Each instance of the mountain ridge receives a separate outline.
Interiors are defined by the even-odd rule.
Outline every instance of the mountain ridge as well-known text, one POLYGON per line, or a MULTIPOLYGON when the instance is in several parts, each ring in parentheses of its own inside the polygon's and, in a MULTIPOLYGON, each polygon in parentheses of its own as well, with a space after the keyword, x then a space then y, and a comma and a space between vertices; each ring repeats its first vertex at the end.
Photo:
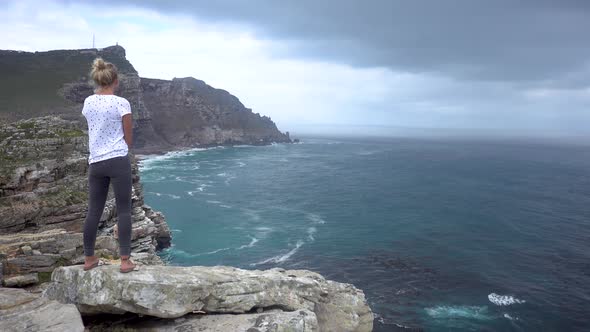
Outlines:
POLYGON ((5 74, 0 84, 0 122, 10 122, 37 116, 54 115, 79 122, 83 130, 88 126, 80 112, 83 100, 94 92, 89 80, 90 66, 95 57, 101 57, 117 66, 119 70, 120 85, 117 94, 128 99, 132 106, 134 122, 134 139, 132 150, 136 153, 161 153, 184 148, 239 144, 263 145, 275 142, 291 143, 288 133, 281 133, 271 118, 259 114, 244 106, 237 97, 225 90, 212 87, 201 80, 191 77, 176 78, 168 80, 141 77, 126 56, 126 50, 118 45, 99 49, 54 50, 42 52, 31 52, 0 50, 0 70, 5 74))

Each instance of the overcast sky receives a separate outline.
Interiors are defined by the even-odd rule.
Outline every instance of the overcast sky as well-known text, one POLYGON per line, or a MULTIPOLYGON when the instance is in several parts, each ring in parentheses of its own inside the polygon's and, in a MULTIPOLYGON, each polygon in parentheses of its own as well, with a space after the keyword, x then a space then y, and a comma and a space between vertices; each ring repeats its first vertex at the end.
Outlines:
POLYGON ((590 135, 590 1, 516 1, 450 0, 444 1, 364 0, 288 0, 144 1, 2 1, 0 5, 0 49, 13 49, 29 51, 91 47, 94 32, 98 48, 118 43, 126 48, 128 58, 143 77, 167 79, 192 76, 234 94, 248 107, 272 118, 282 130, 301 131, 334 129, 363 131, 368 134, 394 132, 400 128, 460 129, 471 132, 516 133, 539 135, 590 135))

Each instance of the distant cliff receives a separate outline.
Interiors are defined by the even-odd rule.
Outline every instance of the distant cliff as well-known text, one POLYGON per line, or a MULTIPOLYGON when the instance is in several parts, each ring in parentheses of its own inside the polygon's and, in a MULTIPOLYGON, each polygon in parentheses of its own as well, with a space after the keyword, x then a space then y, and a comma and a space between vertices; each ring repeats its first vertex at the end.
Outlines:
POLYGON ((88 76, 91 62, 95 57, 100 56, 116 65, 120 72, 120 87, 117 94, 128 99, 132 106, 134 118, 134 135, 133 152, 138 153, 164 152, 189 147, 238 144, 268 144, 274 142, 290 142, 289 136, 280 132, 270 118, 254 113, 227 91, 213 88, 202 81, 192 78, 176 78, 171 81, 141 78, 133 66, 126 58, 124 47, 112 46, 102 49, 64 50, 31 53, 14 51, 0 51, 0 70, 3 74, 0 80, 0 121, 5 123, 43 115, 58 115, 69 120, 79 121, 83 128, 86 124, 80 112, 83 100, 93 92, 88 76))

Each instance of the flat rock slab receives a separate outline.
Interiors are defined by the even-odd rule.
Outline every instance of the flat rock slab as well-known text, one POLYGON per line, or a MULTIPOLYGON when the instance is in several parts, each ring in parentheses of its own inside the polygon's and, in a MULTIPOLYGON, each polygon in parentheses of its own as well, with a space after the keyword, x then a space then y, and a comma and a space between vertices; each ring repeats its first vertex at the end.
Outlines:
POLYGON ((286 270, 277 268, 268 270, 246 270, 224 266, 207 267, 199 266, 188 267, 168 266, 141 266, 140 270, 125 274, 120 273, 116 265, 106 265, 85 272, 80 266, 61 267, 54 270, 51 283, 44 293, 46 297, 65 303, 76 304, 80 312, 87 314, 107 313, 120 314, 127 312, 163 318, 177 318, 196 311, 208 313, 228 313, 239 314, 255 312, 259 309, 280 309, 284 311, 307 310, 315 314, 320 331, 372 331, 373 315, 365 300, 364 293, 352 285, 327 280, 317 273, 305 270, 286 270))
POLYGON ((59 332, 70 331, 74 332, 79 331, 84 331, 84 326, 80 314, 74 305, 70 304, 63 304, 20 289, 6 288, 0 288, 0 331, 26 331, 31 332, 42 331, 59 332))
POLYGON ((221 314, 209 315, 189 314, 179 318, 173 319, 152 318, 144 317, 131 320, 127 318, 124 322, 113 321, 87 326, 87 331, 123 331, 127 332, 140 331, 167 332, 190 331, 223 332, 317 332, 319 331, 317 320, 314 313, 306 310, 301 310, 290 312, 286 312, 279 310, 273 310, 268 312, 251 314, 221 314))

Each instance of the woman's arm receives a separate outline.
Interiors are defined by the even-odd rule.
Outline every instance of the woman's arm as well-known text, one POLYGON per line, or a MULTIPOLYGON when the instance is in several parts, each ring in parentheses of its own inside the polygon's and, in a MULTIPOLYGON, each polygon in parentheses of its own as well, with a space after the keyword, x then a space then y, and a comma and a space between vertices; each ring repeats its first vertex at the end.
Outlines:
POLYGON ((125 114, 122 118, 123 128, 124 134, 124 138, 129 148, 131 148, 133 140, 132 135, 133 137, 133 135, 132 114, 125 114))

